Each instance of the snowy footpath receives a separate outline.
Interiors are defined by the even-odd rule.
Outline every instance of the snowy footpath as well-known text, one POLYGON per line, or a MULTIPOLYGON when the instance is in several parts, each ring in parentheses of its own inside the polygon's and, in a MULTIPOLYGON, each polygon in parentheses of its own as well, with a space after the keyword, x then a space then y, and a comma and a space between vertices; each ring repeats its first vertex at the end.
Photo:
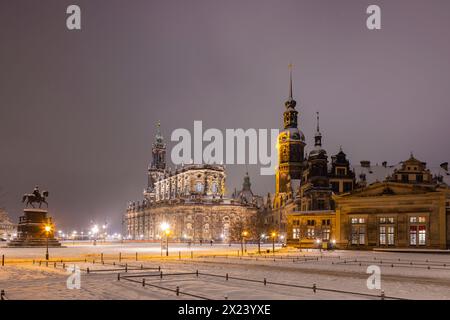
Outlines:
POLYGON ((263 300, 280 299, 450 299, 450 254, 349 251, 321 252, 317 251, 301 252, 297 250, 280 249, 275 255, 271 253, 256 254, 255 247, 248 246, 248 253, 243 256, 237 254, 238 247, 210 247, 196 248, 194 256, 190 250, 172 250, 170 257, 161 256, 156 245, 130 244, 126 246, 82 247, 62 249, 58 255, 54 251, 49 263, 39 260, 42 255, 35 255, 37 249, 9 249, 5 252, 11 257, 0 270, 0 289, 5 291, 4 299, 222 299, 259 299, 263 300), (372 273, 367 272, 375 267, 379 272, 379 288, 373 288, 372 273))

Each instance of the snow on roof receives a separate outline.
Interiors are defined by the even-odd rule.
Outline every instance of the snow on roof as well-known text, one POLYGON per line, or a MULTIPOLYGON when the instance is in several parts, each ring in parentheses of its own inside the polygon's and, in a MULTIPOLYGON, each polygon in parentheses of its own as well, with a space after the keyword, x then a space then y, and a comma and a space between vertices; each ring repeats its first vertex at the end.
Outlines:
POLYGON ((368 186, 369 185, 375 182, 381 182, 383 181, 394 172, 394 170, 400 167, 400 164, 387 166, 379 165, 372 165, 368 167, 364 167, 360 165, 352 167, 355 173, 355 177, 357 182, 361 182, 363 180, 363 175, 365 175, 365 180, 368 186))
MULTIPOLYGON (((362 176, 364 173, 367 185, 369 185, 375 182, 380 182, 385 181, 387 177, 392 175, 395 169, 401 168, 401 163, 397 164, 388 166, 378 165, 372 165, 368 167, 364 167, 359 165, 352 167, 355 173, 355 178, 358 183, 363 180, 362 176)), ((443 176, 443 182, 448 186, 450 186, 450 172, 445 170, 440 167, 432 167, 427 169, 429 169, 433 177, 438 176, 443 176)))

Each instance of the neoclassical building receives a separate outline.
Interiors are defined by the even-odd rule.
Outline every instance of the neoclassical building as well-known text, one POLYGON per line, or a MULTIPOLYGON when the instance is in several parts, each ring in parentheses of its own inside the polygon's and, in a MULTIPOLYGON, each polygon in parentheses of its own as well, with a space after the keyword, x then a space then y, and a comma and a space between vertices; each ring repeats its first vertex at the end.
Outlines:
POLYGON ((129 239, 135 239, 156 240, 161 238, 162 234, 161 226, 164 222, 170 226, 170 236, 171 240, 190 241, 228 241, 239 240, 243 231, 247 230, 250 234, 256 224, 258 205, 258 199, 250 189, 250 180, 248 173, 244 179, 243 188, 235 198, 225 198, 225 188, 226 174, 224 165, 208 164, 196 165, 191 163, 172 170, 166 168, 166 146, 158 123, 156 136, 152 148, 152 160, 148 168, 148 184, 144 191, 142 201, 130 202, 124 216, 125 232, 129 239))
POLYGON ((302 248, 333 247, 346 249, 397 248, 424 248, 443 249, 450 248, 450 174, 447 162, 437 168, 427 168, 426 163, 418 160, 411 154, 410 158, 395 165, 389 165, 385 162, 373 165, 370 161, 361 161, 359 165, 352 166, 341 146, 337 154, 331 156, 331 162, 322 144, 323 135, 320 130, 318 112, 314 144, 309 153, 305 152, 307 144, 305 136, 298 128, 298 113, 292 93, 292 73, 291 71, 289 96, 286 102, 283 117, 284 130, 280 132, 278 139, 278 159, 279 163, 276 174, 276 185, 273 197, 269 194, 265 203, 261 210, 267 232, 275 231, 280 237, 285 238, 288 245, 302 248))

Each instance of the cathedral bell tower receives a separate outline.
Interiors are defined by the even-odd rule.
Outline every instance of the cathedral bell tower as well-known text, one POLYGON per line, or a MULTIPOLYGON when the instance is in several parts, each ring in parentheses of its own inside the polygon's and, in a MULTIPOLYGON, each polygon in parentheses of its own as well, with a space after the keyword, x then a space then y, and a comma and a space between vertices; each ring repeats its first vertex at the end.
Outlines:
POLYGON ((147 187, 144 191, 144 196, 150 200, 153 198, 154 192, 154 185, 160 178, 164 176, 166 169, 166 158, 165 160, 166 152, 166 144, 164 143, 164 139, 161 133, 160 123, 158 120, 156 127, 156 133, 154 142, 152 146, 152 158, 151 162, 148 167, 148 183, 147 187))
POLYGON ((280 132, 277 143, 278 155, 278 167, 276 173, 276 188, 274 200, 274 207, 282 206, 284 201, 290 198, 292 194, 291 182, 296 180, 300 182, 305 165, 304 153, 305 141, 305 136, 298 128, 298 112, 296 109, 297 102, 293 99, 292 70, 292 65, 289 65, 290 74, 289 91, 289 97, 285 104, 285 110, 283 114, 284 130, 280 132))

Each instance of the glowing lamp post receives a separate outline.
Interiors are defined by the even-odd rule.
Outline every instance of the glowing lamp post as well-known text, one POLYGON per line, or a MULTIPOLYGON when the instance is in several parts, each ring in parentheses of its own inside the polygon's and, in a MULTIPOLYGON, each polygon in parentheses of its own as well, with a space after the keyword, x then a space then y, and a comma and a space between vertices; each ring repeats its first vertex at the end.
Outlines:
POLYGON ((166 256, 170 255, 169 254, 168 247, 168 240, 170 232, 170 225, 168 223, 164 222, 162 223, 161 223, 160 227, 163 233, 165 234, 166 238, 166 256))
POLYGON ((259 237, 258 238, 258 253, 261 254, 261 239, 265 239, 265 235, 264 233, 259 237))
POLYGON ((98 226, 96 225, 94 225, 91 230, 91 232, 94 237, 94 243, 92 244, 96 245, 97 235, 97 234, 99 230, 98 226))
POLYGON ((247 251, 246 248, 245 242, 245 238, 248 234, 248 232, 247 231, 243 231, 241 237, 241 250, 242 254, 247 251), (245 244, 245 249, 244 247, 245 244))
POLYGON ((277 235, 277 234, 276 232, 272 232, 271 234, 273 247, 273 255, 275 252, 275 239, 277 235))
POLYGON ((51 230, 51 226, 49 225, 45 225, 44 230, 46 234, 46 260, 49 260, 49 249, 48 244, 49 238, 49 234, 51 230))

